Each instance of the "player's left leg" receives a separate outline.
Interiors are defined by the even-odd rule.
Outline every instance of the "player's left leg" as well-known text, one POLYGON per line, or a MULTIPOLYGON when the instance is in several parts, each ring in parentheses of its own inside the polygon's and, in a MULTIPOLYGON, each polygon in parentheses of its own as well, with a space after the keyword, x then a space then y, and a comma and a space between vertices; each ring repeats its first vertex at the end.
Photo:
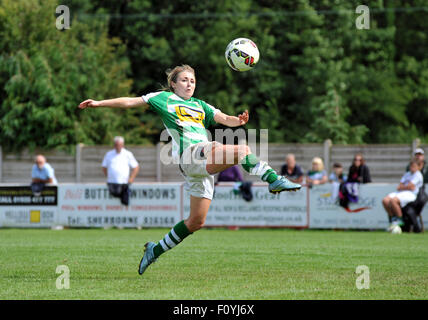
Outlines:
POLYGON ((219 143, 213 143, 211 150, 204 150, 207 154, 207 162, 206 169, 209 174, 214 174, 222 171, 233 165, 240 164, 248 173, 259 176, 261 180, 269 183, 269 191, 272 193, 277 193, 283 191, 294 191, 300 189, 302 185, 291 182, 283 176, 279 176, 266 162, 258 159, 251 151, 247 145, 223 145, 219 143))
POLYGON ((147 268, 153 262, 163 253, 173 248, 181 242, 188 236, 199 229, 204 225, 211 201, 210 199, 190 196, 190 214, 188 218, 177 223, 157 244, 150 242, 145 245, 145 252, 139 266, 139 274, 141 275, 147 268))

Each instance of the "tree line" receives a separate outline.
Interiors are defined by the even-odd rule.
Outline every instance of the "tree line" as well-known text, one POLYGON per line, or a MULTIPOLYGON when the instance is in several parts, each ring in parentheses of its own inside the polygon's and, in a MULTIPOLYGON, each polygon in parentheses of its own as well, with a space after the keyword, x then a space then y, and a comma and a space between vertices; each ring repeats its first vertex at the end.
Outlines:
POLYGON ((156 114, 146 109, 119 110, 101 109, 79 111, 76 107, 85 98, 103 99, 125 96, 137 96, 160 89, 166 82, 165 70, 176 65, 188 64, 195 68, 197 81, 196 96, 230 114, 237 114, 247 109, 251 112, 247 128, 269 128, 269 142, 321 142, 328 138, 337 144, 382 143, 407 143, 417 137, 428 142, 428 9, 424 1, 384 0, 366 2, 370 12, 370 29, 357 29, 355 22, 359 15, 355 10, 361 0, 219 0, 215 1, 161 0, 156 1, 144 0, 0 0, 0 143, 5 150, 19 150, 24 148, 71 149, 76 143, 97 144, 110 144, 113 136, 122 134, 129 144, 157 143, 163 126, 156 114), (235 72, 227 66, 224 56, 225 47, 233 38, 250 37, 259 47, 261 58, 255 69, 244 73, 235 72), (55 26, 56 17, 55 8, 60 4, 68 6, 71 14, 70 30, 58 30, 55 26))

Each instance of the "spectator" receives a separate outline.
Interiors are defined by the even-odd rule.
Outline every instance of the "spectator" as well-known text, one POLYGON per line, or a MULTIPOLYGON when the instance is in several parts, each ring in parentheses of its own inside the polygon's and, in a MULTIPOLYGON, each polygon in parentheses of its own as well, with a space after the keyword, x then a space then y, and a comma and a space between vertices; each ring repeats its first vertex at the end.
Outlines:
POLYGON ((419 171, 420 165, 419 161, 415 158, 410 162, 409 171, 403 175, 397 188, 397 192, 393 192, 387 195, 382 201, 383 206, 388 214, 390 224, 389 231, 391 231, 395 225, 403 226, 402 212, 402 208, 406 206, 407 204, 416 200, 419 190, 423 184, 423 178, 421 172, 419 171))
POLYGON ((312 168, 309 172, 308 170, 307 178, 306 182, 311 186, 314 185, 325 184, 328 180, 326 171, 324 169, 324 165, 322 159, 318 157, 314 157, 312 161, 312 168))
POLYGON ((349 170, 349 172, 347 182, 367 183, 371 182, 371 178, 369 170, 361 153, 359 153, 355 155, 353 162, 349 170))
POLYGON ((217 182, 224 182, 233 181, 231 182, 243 181, 243 177, 241 172, 237 165, 234 165, 223 171, 219 173, 217 182))
POLYGON ((329 178, 329 182, 333 183, 334 182, 338 183, 342 183, 346 181, 347 180, 347 176, 343 174, 343 166, 339 163, 334 163, 333 167, 333 171, 330 175, 329 178))
POLYGON ((285 176, 292 182, 301 184, 303 181, 303 172, 300 166, 296 164, 296 162, 294 154, 288 154, 286 157, 286 164, 284 164, 281 168, 281 175, 285 176))
POLYGON ((129 204, 129 184, 133 183, 136 176, 139 170, 139 165, 132 153, 124 148, 124 138, 119 136, 114 138, 114 149, 107 152, 102 163, 102 169, 104 174, 107 178, 107 183, 109 191, 112 196, 120 198, 122 204, 127 205, 129 204))
MULTIPOLYGON (((416 150, 415 148, 414 155, 415 159, 419 161, 420 165, 420 170, 423 176, 424 183, 428 183, 428 164, 427 166, 424 157, 424 150, 421 148, 417 148, 416 150)), ((410 171, 410 163, 406 168, 406 172, 410 171)))
POLYGON ((252 182, 248 181, 244 181, 242 174, 240 171, 239 166, 235 165, 219 173, 217 182, 235 182, 234 188, 233 190, 235 194, 241 194, 244 200, 249 201, 253 200, 252 187, 252 182))
POLYGON ((329 178, 329 182, 332 183, 332 195, 331 197, 334 202, 338 201, 339 195, 340 184, 345 182, 347 180, 347 176, 343 174, 343 166, 339 163, 334 163, 333 167, 333 171, 330 175, 329 178))
POLYGON ((54 170, 50 164, 46 162, 46 158, 40 154, 35 157, 35 163, 32 168, 32 180, 31 187, 32 191, 35 196, 40 196, 42 191, 46 184, 57 184, 57 181, 55 177, 54 170))
POLYGON ((354 158, 353 162, 349 170, 346 182, 341 182, 339 189, 339 205, 343 207, 347 212, 354 212, 349 207, 349 202, 357 203, 359 200, 359 183, 367 183, 371 182, 371 179, 369 169, 365 163, 364 159, 361 153, 357 153, 354 158))

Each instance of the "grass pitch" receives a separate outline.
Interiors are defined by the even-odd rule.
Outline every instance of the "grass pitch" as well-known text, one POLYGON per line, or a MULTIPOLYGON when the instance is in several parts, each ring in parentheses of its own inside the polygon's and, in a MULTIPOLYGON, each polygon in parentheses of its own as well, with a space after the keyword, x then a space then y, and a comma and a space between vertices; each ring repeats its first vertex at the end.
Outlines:
POLYGON ((385 232, 370 232, 251 229, 234 231, 219 229, 199 231, 185 239, 179 246, 161 256, 158 261, 149 267, 143 276, 138 275, 137 270, 145 241, 162 239, 169 229, 123 230, 84 229, 76 230, 42 230, 0 229, 0 299, 250 299, 428 299, 428 237, 423 234, 410 234, 392 235, 385 232), (70 289, 56 289, 56 269, 58 265, 67 265, 70 271, 70 289), (356 289, 356 268, 360 265, 368 265, 370 273, 370 289, 356 289))

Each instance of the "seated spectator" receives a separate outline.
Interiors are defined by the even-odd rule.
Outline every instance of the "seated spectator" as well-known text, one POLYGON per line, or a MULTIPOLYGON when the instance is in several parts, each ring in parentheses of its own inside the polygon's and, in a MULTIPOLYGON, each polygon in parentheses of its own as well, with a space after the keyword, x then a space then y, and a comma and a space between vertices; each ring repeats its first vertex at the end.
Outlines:
POLYGON ((353 162, 349 170, 347 182, 351 182, 363 183, 367 183, 371 182, 371 178, 369 170, 361 153, 359 153, 355 155, 353 162))
POLYGON ((347 176, 343 174, 343 166, 339 163, 334 163, 333 167, 333 171, 330 175, 329 178, 329 182, 333 183, 334 182, 341 183, 346 181, 347 180, 347 176))
POLYGON ((303 181, 303 172, 300 166, 296 164, 296 162, 294 154, 288 154, 286 157, 286 164, 284 164, 281 168, 281 175, 285 176, 292 182, 301 184, 303 181))
POLYGON ((32 180, 31 187, 32 191, 35 196, 40 196, 42 191, 46 184, 58 184, 54 174, 54 170, 49 163, 46 162, 46 158, 42 155, 38 154, 35 158, 35 163, 32 168, 32 180))
MULTIPOLYGON (((415 149, 414 154, 415 159, 419 161, 420 165, 420 170, 423 176, 424 182, 424 183, 428 183, 428 164, 427 166, 424 157, 424 150, 420 148, 416 148, 418 149, 415 149)), ((406 172, 408 172, 410 169, 410 163, 406 168, 406 172)))
POLYGON ((324 169, 324 165, 322 159, 318 157, 314 157, 312 161, 312 166, 311 170, 308 171, 307 176, 306 182, 310 185, 309 186, 315 185, 324 184, 328 181, 327 174, 327 173, 324 169))
POLYGON ((242 174, 238 166, 236 165, 231 167, 219 173, 218 177, 217 182, 236 182, 234 186, 234 194, 241 194, 244 200, 249 201, 253 200, 252 187, 252 182, 245 182, 243 178, 242 174))
POLYGON ((232 182, 243 181, 243 177, 241 172, 238 166, 236 165, 234 165, 223 171, 219 173, 217 181, 220 182, 232 182))
POLYGON ((339 189, 339 205, 343 207, 346 211, 351 212, 355 212, 349 208, 349 202, 356 203, 359 201, 359 183, 367 183, 371 182, 371 179, 369 169, 365 163, 364 159, 361 153, 357 153, 354 158, 353 162, 349 170, 346 182, 341 182, 339 189))
POLYGON ((388 230, 391 231, 396 225, 403 226, 402 212, 402 208, 406 206, 409 203, 415 201, 418 193, 423 184, 423 178, 421 172, 419 171, 420 165, 418 159, 413 159, 410 163, 409 171, 404 174, 401 179, 396 191, 389 194, 381 201, 388 215, 390 226, 388 230))
POLYGON ((339 163, 334 163, 333 167, 333 171, 330 175, 329 178, 329 182, 332 183, 332 194, 331 198, 335 203, 338 199, 339 195, 340 184, 346 181, 347 177, 347 176, 343 174, 343 166, 339 163))

